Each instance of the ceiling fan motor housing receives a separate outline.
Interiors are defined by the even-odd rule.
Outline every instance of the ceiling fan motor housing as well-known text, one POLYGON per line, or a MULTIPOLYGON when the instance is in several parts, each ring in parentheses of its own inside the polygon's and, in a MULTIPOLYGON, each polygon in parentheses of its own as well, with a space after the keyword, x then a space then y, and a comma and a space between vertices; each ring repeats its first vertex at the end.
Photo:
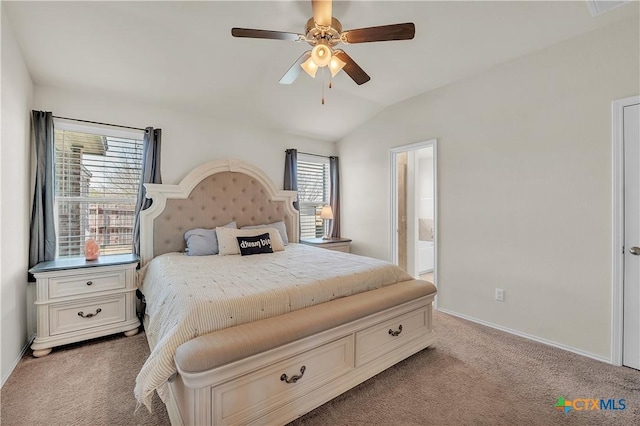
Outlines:
POLYGON ((310 45, 314 46, 318 44, 326 44, 332 47, 336 45, 341 41, 342 25, 336 18, 332 18, 331 23, 328 27, 316 25, 313 17, 308 20, 305 28, 306 40, 310 45))

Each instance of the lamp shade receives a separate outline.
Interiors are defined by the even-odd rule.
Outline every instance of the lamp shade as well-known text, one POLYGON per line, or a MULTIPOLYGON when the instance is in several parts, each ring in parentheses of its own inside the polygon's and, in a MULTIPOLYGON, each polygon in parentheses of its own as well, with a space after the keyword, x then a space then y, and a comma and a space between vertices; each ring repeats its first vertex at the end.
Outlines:
POLYGON ((330 62, 329 67, 332 77, 335 77, 342 69, 346 64, 345 62, 341 60, 335 55, 333 55, 330 62))
POLYGON ((321 219, 330 219, 332 220, 334 218, 333 215, 332 207, 328 205, 324 206, 323 207, 320 216, 321 219))
POLYGON ((322 44, 317 44, 312 50, 311 57, 316 65, 319 67, 323 67, 329 65, 332 57, 332 51, 330 47, 326 45, 322 44))
POLYGON ((310 76, 314 78, 317 72, 318 68, 318 67, 311 57, 305 61, 305 62, 301 64, 301 66, 306 73, 310 76))

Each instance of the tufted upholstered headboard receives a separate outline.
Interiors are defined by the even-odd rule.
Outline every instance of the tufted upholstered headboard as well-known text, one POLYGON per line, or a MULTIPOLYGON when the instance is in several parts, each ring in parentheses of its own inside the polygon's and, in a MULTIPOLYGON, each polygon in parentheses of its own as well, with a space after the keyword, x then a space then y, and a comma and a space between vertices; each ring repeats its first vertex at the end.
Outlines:
POLYGON ((184 231, 195 228, 211 228, 224 225, 235 220, 239 226, 263 224, 283 220, 286 224, 289 242, 298 242, 298 212, 293 208, 296 192, 279 190, 271 180, 257 167, 239 160, 217 160, 204 164, 193 170, 177 185, 145 184, 147 198, 153 199, 151 207, 141 212, 141 232, 140 241, 142 266, 159 254, 175 251, 184 251, 184 231))

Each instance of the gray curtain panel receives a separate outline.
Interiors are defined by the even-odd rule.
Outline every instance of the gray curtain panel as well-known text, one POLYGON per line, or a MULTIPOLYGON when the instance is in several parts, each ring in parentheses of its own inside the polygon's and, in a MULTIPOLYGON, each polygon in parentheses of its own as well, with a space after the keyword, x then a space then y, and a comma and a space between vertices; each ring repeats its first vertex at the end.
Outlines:
MULTIPOLYGON (((288 149, 284 152, 286 153, 285 159, 284 182, 283 190, 291 190, 298 191, 297 170, 297 149, 288 149)), ((297 197, 293 204, 295 209, 299 211, 299 203, 297 197)))
POLYGON ((330 204, 332 208, 334 218, 331 222, 329 237, 333 238, 340 238, 340 207, 339 184, 339 158, 332 156, 330 159, 330 204))
MULTIPOLYGON (((54 216, 55 175, 54 162, 54 153, 55 139, 52 112, 32 111, 32 144, 35 149, 36 164, 35 173, 35 184, 30 226, 29 269, 40 262, 54 260, 56 249, 56 240, 54 216)), ((32 276, 29 276, 30 281, 35 281, 32 276)))
POLYGON ((143 144, 143 160, 141 178, 136 206, 134 223, 133 246, 133 253, 140 256, 140 212, 150 206, 152 201, 146 198, 146 192, 143 183, 162 183, 161 176, 161 129, 155 129, 152 127, 146 127, 143 144))

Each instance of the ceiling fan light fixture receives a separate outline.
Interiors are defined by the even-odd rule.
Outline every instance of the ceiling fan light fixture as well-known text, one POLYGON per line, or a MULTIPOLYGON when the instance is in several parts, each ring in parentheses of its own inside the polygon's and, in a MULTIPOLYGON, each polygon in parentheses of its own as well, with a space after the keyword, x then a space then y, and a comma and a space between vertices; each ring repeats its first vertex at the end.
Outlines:
POLYGON ((301 64, 301 66, 306 73, 314 79, 318 69, 318 65, 314 62, 312 57, 308 58, 305 62, 301 64))
POLYGON ((329 65, 330 62, 333 55, 330 47, 324 44, 318 44, 312 49, 311 58, 318 67, 323 67, 329 65))
MULTIPOLYGON (((342 23, 332 16, 332 5, 335 0, 312 0, 313 16, 307 20, 304 33, 299 33, 235 27, 231 30, 232 37, 238 37, 305 42, 312 46, 312 50, 304 52, 280 80, 280 84, 290 84, 299 76, 301 67, 309 75, 314 78, 317 73, 318 68, 329 67, 330 79, 342 70, 359 86, 371 80, 368 74, 345 52, 335 47, 340 43, 351 44, 398 40, 412 40, 415 35, 415 23, 409 22, 352 29, 343 31, 342 23)), ((629 0, 615 0, 624 2, 629 0)))
POLYGON ((333 55, 330 61, 329 67, 332 77, 335 77, 342 69, 346 64, 345 62, 341 60, 335 55, 333 55))

